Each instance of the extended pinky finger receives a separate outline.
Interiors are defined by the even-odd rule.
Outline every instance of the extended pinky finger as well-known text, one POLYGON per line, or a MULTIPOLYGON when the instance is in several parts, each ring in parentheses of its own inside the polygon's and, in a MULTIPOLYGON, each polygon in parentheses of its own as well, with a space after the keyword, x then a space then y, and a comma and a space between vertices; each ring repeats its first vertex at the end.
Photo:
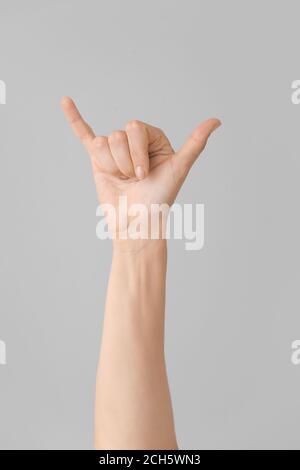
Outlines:
POLYGON ((68 97, 64 97, 61 101, 61 106, 63 110, 67 120, 75 134, 86 147, 89 150, 90 145, 95 136, 93 131, 89 125, 84 121, 72 99, 68 97))

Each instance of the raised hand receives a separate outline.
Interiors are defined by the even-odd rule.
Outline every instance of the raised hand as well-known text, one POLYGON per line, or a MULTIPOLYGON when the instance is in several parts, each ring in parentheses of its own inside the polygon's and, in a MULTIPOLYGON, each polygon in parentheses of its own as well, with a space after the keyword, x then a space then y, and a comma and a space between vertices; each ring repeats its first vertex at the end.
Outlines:
POLYGON ((193 164, 199 155, 204 149, 210 134, 221 125, 219 119, 210 119, 197 126, 185 143, 178 151, 174 151, 168 139, 160 128, 135 120, 129 122, 124 130, 113 131, 109 136, 96 136, 90 126, 84 121, 74 103, 69 97, 62 98, 62 108, 70 125, 74 132, 86 148, 90 156, 94 174, 96 186, 100 204, 109 203, 118 206, 119 196, 127 196, 128 204, 139 203, 148 205, 155 203, 163 203, 172 204, 184 180, 193 164))

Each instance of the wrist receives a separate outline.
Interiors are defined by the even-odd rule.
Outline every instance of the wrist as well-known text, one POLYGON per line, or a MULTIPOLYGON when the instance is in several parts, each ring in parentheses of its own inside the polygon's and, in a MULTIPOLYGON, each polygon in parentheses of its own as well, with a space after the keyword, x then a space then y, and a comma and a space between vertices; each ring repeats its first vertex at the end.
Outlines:
POLYGON ((146 254, 150 253, 159 255, 167 251, 167 243, 166 239, 140 239, 136 240, 130 239, 125 240, 117 239, 113 239, 113 254, 115 255, 123 253, 124 254, 146 254))

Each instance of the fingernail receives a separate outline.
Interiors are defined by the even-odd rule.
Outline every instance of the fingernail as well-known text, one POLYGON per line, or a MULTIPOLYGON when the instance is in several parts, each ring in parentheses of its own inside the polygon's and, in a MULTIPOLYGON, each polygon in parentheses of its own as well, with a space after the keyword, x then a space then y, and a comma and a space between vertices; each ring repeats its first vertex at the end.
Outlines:
POLYGON ((213 131, 220 127, 222 124, 222 123, 219 119, 218 121, 215 125, 213 131))
POLYGON ((137 166, 135 169, 136 177, 140 180, 144 179, 145 175, 145 173, 142 167, 141 166, 137 166))
POLYGON ((219 121, 214 125, 209 134, 210 137, 211 135, 211 134, 217 130, 222 124, 221 121, 217 120, 219 121))

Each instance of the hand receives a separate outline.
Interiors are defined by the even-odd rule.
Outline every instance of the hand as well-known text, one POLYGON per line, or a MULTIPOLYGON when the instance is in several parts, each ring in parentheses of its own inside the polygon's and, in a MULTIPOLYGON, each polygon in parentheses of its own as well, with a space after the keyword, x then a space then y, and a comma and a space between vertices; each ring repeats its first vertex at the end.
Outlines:
POLYGON ((165 203, 171 206, 192 165, 203 150, 211 133, 220 126, 221 122, 217 119, 209 119, 201 124, 196 128, 183 146, 176 153, 162 130, 142 122, 135 120, 131 121, 126 125, 126 129, 112 132, 109 136, 96 136, 90 126, 84 121, 72 100, 65 96, 61 101, 62 108, 71 127, 90 155, 99 201, 101 205, 109 203, 118 210, 120 196, 127 196, 127 205, 138 203, 149 207, 153 204, 160 204, 165 203))

